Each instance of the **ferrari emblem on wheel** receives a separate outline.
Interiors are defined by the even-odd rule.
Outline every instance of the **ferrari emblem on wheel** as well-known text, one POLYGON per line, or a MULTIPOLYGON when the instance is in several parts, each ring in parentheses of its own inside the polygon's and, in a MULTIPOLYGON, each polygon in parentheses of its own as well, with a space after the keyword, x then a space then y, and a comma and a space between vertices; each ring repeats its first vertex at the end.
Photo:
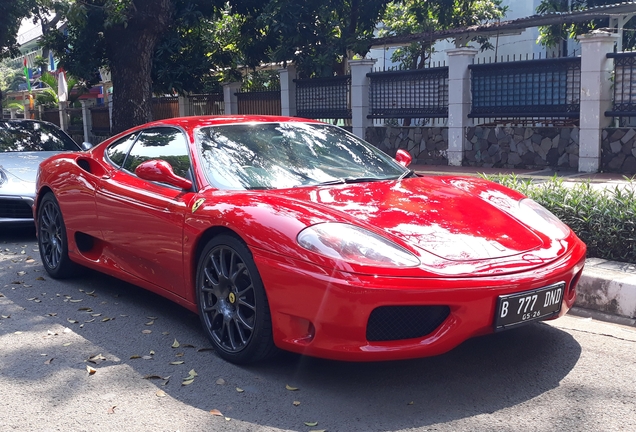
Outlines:
POLYGON ((236 302, 236 297, 234 293, 230 293, 228 297, 228 299, 232 305, 233 304, 236 302))

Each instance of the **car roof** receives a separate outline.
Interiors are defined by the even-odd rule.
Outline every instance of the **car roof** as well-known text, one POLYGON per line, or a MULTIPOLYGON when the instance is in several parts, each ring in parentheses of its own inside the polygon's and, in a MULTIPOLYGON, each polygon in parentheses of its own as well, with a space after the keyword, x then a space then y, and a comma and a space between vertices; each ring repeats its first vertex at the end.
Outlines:
POLYGON ((143 127, 162 126, 172 125, 181 127, 189 130, 200 127, 213 126, 218 125, 257 122, 303 122, 320 123, 319 121, 311 119, 307 119, 295 117, 263 115, 217 115, 215 116, 196 116, 180 117, 154 121, 143 125, 143 127))

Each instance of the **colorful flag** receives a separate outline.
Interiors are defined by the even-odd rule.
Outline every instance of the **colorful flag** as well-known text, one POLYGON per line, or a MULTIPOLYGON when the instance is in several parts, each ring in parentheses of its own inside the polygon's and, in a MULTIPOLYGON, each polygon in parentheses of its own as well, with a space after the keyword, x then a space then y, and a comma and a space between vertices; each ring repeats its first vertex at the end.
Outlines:
POLYGON ((28 67, 27 66, 27 60, 25 56, 23 61, 24 67, 24 72, 26 79, 28 90, 31 91, 30 76, 30 71, 28 67))

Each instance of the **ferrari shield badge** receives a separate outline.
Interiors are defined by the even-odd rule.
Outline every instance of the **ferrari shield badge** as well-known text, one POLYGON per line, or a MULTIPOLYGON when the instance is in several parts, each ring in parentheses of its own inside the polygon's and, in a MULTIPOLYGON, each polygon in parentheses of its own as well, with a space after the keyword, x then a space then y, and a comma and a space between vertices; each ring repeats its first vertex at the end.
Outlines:
POLYGON ((196 212, 203 203, 205 200, 204 198, 200 198, 196 200, 192 207, 192 213, 196 212))

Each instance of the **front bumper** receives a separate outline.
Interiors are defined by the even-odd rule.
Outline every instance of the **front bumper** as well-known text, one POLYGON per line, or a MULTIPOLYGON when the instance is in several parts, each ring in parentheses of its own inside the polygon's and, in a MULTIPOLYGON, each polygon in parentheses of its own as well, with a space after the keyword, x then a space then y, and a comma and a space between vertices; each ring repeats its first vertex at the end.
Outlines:
POLYGON ((572 248, 566 255, 542 267, 526 272, 499 276, 458 278, 405 278, 355 274, 325 269, 310 263, 283 259, 260 252, 254 254, 267 294, 272 316, 274 340, 278 348, 311 356, 350 361, 373 361, 406 359, 437 355, 449 351, 469 338, 493 332, 495 312, 498 296, 532 290, 565 281, 565 291, 559 316, 564 315, 573 306, 576 295, 575 287, 585 262, 585 247, 582 243, 572 248), (429 333, 421 337, 396 340, 369 341, 367 332, 370 316, 375 309, 386 306, 447 306, 448 314, 442 317, 443 321, 429 333))
POLYGON ((34 201, 33 197, 23 196, 0 195, 0 224, 32 224, 34 221, 32 208, 34 201))

